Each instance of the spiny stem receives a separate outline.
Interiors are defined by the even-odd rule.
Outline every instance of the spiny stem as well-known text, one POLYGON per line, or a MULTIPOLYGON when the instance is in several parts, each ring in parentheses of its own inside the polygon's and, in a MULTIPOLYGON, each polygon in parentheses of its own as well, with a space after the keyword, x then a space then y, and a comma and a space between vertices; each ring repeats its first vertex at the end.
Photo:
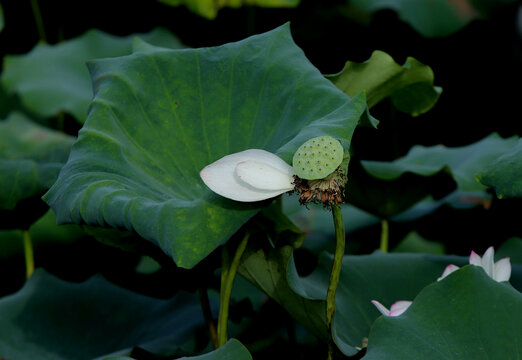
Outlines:
POLYGON ((43 23, 42 17, 39 6, 37 0, 31 0, 31 5, 36 24, 40 40, 43 42, 47 42, 46 36, 43 23))
POLYGON ((382 218, 381 223, 381 235, 380 246, 380 250, 386 253, 388 252, 389 234, 389 225, 387 220, 382 218))
POLYGON ((220 301, 217 329, 217 346, 219 347, 224 346, 228 339, 227 329, 230 298, 236 273, 239 266, 240 260, 248 242, 250 234, 248 232, 240 242, 236 250, 232 262, 230 259, 227 246, 222 246, 222 267, 221 278, 220 301))
MULTIPOLYGON (((331 334, 332 322, 336 307, 335 306, 335 300, 336 292, 340 277, 345 247, 345 232, 341 209, 339 205, 333 205, 332 210, 336 239, 336 245, 330 279, 327 292, 326 303, 326 322, 328 333, 331 334)), ((332 359, 333 353, 333 345, 330 340, 328 354, 328 359, 332 359)))
POLYGON ((198 290, 200 302, 202 310, 203 315, 205 319, 209 333, 210 338, 212 342, 214 349, 217 349, 218 347, 217 335, 216 328, 212 314, 208 294, 206 288, 199 288, 198 290))
POLYGON ((29 278, 32 274, 34 270, 34 258, 32 242, 29 230, 22 230, 22 234, 24 250, 26 267, 26 278, 29 279, 29 278))

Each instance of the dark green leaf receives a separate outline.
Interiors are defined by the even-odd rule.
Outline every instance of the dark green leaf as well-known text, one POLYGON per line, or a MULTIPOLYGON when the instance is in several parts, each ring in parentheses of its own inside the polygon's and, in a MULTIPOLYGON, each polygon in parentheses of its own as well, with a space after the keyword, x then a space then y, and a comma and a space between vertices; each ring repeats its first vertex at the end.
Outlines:
POLYGON ((510 148, 504 148, 504 154, 500 155, 497 159, 490 163, 486 163, 483 170, 478 173, 476 177, 479 182, 486 186, 493 188, 499 198, 518 197, 522 197, 522 139, 519 139, 517 143, 510 146, 510 148))
POLYGON ((420 236, 417 232, 410 232, 391 252, 406 253, 421 253, 436 254, 441 255, 445 253, 445 248, 443 243, 429 241, 420 236))
POLYGON ((238 8, 244 5, 266 7, 295 7, 299 4, 300 0, 246 0, 248 1, 240 0, 222 0, 218 2, 214 0, 158 0, 171 6, 177 6, 184 5, 193 12, 208 19, 215 19, 220 8, 227 7, 238 8))
MULTIPOLYGON (((357 256, 344 256, 342 271, 336 298, 336 310, 332 332, 333 339, 344 354, 349 355, 356 353, 356 347, 361 347, 374 321, 380 314, 370 301, 375 299, 388 306, 399 300, 412 300, 422 288, 434 281, 441 275, 446 265, 450 263, 461 265, 465 263, 467 259, 450 256, 440 256, 420 254, 384 254, 379 251, 371 255, 357 256)), ((292 288, 303 297, 310 300, 321 300, 322 309, 324 313, 326 294, 332 263, 332 255, 323 254, 318 269, 306 278, 290 277, 289 281, 292 288)))
POLYGON ((252 360, 251 356, 247 349, 237 340, 231 339, 223 346, 207 354, 191 357, 184 357, 179 359, 192 360, 252 360))
POLYGON ((360 92, 365 91, 369 108, 386 98, 391 97, 393 104, 400 110, 416 116, 428 111, 435 105, 442 91, 440 87, 434 86, 434 75, 430 67, 421 63, 414 58, 408 57, 404 65, 397 64, 391 56, 381 51, 374 51, 370 59, 362 63, 346 62, 344 69, 340 73, 333 75, 326 75, 337 87, 350 96, 354 96, 360 92))
POLYGON ((138 346, 150 351, 158 348, 159 344, 169 344, 170 348, 180 348, 189 343, 194 329, 204 323, 197 297, 181 293, 169 300, 162 300, 146 297, 115 286, 100 276, 94 277, 83 283, 69 283, 55 278, 38 268, 33 275, 19 292, 0 299, 0 316, 2 320, 0 331, 0 357, 12 360, 36 359, 51 360, 89 359, 138 346))
POLYGON ((402 359, 406 360, 473 359, 517 359, 522 357, 522 310, 522 295, 508 284, 495 282, 479 267, 469 265, 452 274, 443 280, 427 287, 419 293, 414 302, 405 313, 398 317, 389 317, 383 316, 375 322, 370 334, 368 351, 364 359, 402 359))
MULTIPOLYGON (((381 218, 389 219, 409 209, 414 205, 429 196, 439 199, 451 193, 456 188, 456 184, 448 170, 441 166, 438 170, 428 174, 418 173, 411 171, 402 173, 396 178, 385 178, 378 176, 382 173, 364 170, 358 162, 352 161, 349 169, 347 185, 345 191, 345 198, 348 203, 381 218)), ((367 163, 374 164, 378 162, 362 162, 365 167, 367 163)), ((377 163, 386 165, 391 163, 377 163)))
POLYGON ((226 155, 251 148, 264 149, 275 153, 290 163, 294 151, 308 138, 324 135, 336 136, 348 148, 355 128, 366 108, 364 95, 350 99, 327 80, 309 62, 291 38, 289 26, 285 25, 270 32, 252 37, 242 41, 212 48, 139 52, 127 57, 100 60, 90 63, 95 93, 89 116, 55 185, 44 197, 53 208, 60 223, 82 223, 130 230, 157 244, 182 267, 192 267, 233 234, 266 203, 241 203, 228 200, 214 194, 202 182, 198 173, 203 167, 226 155))
POLYGON ((354 6, 361 11, 366 12, 372 12, 384 9, 392 9, 396 11, 401 19, 410 24, 417 32, 426 37, 439 37, 449 35, 459 30, 473 20, 486 17, 490 11, 499 6, 516 1, 514 0, 479 0, 457 1, 429 1, 407 0, 351 0, 349 4, 354 6))
POLYGON ((2 31, 5 25, 3 10, 1 3, 0 5, 0 32, 2 31))
POLYGON ((475 143, 466 146, 449 148, 441 145, 431 147, 415 146, 410 150, 406 156, 392 162, 365 161, 361 162, 365 170, 373 176, 385 180, 394 180, 406 173, 410 173, 426 176, 432 175, 445 168, 449 169, 460 190, 471 191, 485 190, 485 186, 475 180, 474 176, 488 165, 515 147, 519 141, 516 136, 504 139, 496 134, 492 134, 487 137, 475 143))
POLYGON ((54 45, 38 44, 29 54, 6 56, 4 62, 4 70, 1 81, 9 92, 16 92, 20 97, 23 104, 32 112, 44 117, 52 117, 63 111, 72 114, 78 121, 83 123, 87 115, 88 104, 92 97, 91 81, 86 65, 86 60, 126 55, 131 52, 133 38, 137 36, 154 44, 175 48, 181 47, 179 41, 167 31, 162 29, 157 29, 147 34, 138 34, 120 38, 95 30, 90 30, 80 37, 54 45))
POLYGON ((75 138, 49 129, 34 123, 19 113, 13 113, 4 121, 0 121, 0 189, 0 212, 2 216, 0 222, 0 228, 25 228, 29 226, 47 211, 47 206, 39 199, 55 181, 61 168, 66 161, 75 138))

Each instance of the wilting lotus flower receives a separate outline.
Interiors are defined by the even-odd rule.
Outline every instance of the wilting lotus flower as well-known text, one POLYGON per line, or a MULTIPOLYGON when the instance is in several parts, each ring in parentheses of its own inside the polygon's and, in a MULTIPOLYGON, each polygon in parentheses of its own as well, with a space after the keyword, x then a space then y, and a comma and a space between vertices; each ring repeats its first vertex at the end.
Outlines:
POLYGON ((245 202, 250 202, 263 200, 271 198, 294 189, 293 179, 294 172, 293 167, 277 156, 267 151, 258 149, 251 149, 228 155, 203 168, 200 173, 201 178, 211 190, 220 195, 233 200, 245 202))
POLYGON ((371 300, 372 304, 376 306, 376 307, 383 315, 388 316, 392 316, 392 317, 401 315, 403 313, 407 310, 412 303, 412 301, 398 301, 393 304, 392 305, 389 310, 379 302, 375 300, 371 300))
MULTIPOLYGON (((497 282, 508 281, 510 277, 511 273, 511 266, 509 257, 504 258, 494 263, 494 247, 489 247, 486 251, 482 257, 481 257, 472 250, 469 260, 470 264, 482 267, 489 276, 497 282)), ((453 272, 459 269, 459 267, 452 264, 447 266, 442 275, 438 279, 439 282, 441 280, 453 272)))

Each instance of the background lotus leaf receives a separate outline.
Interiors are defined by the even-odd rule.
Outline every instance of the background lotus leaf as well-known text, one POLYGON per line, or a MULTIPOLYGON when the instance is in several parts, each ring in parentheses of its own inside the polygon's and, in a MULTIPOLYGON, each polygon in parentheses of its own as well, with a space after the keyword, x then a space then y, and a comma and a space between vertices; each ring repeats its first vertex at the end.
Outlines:
POLYGON ((119 351, 128 353, 135 345, 147 350, 157 349, 161 343, 165 350, 166 343, 172 349, 195 351, 190 348, 192 332, 204 323, 197 297, 182 292, 170 300, 153 299, 115 286, 100 276, 96 276, 83 283, 70 283, 56 278, 38 268, 21 290, 14 294, 0 298, 0 313, 3 323, 0 332, 0 357, 13 360, 35 359, 50 360, 90 359, 119 351))
POLYGON ((430 67, 421 63, 412 57, 408 57, 404 65, 397 64, 390 55, 382 51, 374 51, 371 56, 366 62, 360 63, 348 61, 341 73, 325 76, 349 96, 353 96, 365 90, 368 104, 370 108, 389 96, 396 108, 411 115, 416 116, 428 111, 434 106, 442 92, 442 88, 434 86, 434 74, 430 67))
POLYGON ((499 198, 517 197, 522 198, 522 139, 520 139, 510 148, 505 148, 505 153, 501 155, 494 161, 484 166, 483 170, 476 175, 476 179, 482 184, 493 188, 499 198))
POLYGON ((155 29, 149 33, 132 35, 125 37, 118 37, 96 30, 90 30, 79 37, 54 45, 40 43, 29 53, 22 55, 8 55, 4 59, 1 81, 8 92, 18 94, 23 105, 31 112, 43 117, 52 117, 63 111, 72 115, 81 123, 86 119, 89 102, 93 96, 89 74, 85 64, 87 60, 120 56, 131 53, 133 37, 139 37, 154 44, 174 48, 182 47, 181 43, 169 31, 162 29, 155 29))
POLYGON ((469 145, 458 147, 447 147, 440 145, 430 147, 420 146, 414 146, 407 155, 392 162, 362 161, 362 165, 366 171, 375 177, 385 180, 395 179, 408 172, 425 176, 434 174, 447 167, 450 171, 460 190, 469 191, 478 191, 487 188, 475 179, 475 175, 485 169, 488 165, 513 149, 519 141, 517 136, 504 139, 497 134, 492 134, 479 141, 469 145))
POLYGON ((27 228, 47 211, 48 207, 40 198, 50 187, 56 179, 61 168, 66 161, 72 144, 75 138, 39 125, 33 122, 20 113, 12 113, 7 119, 0 122, 0 186, 1 190, 0 195, 0 228, 27 228))
POLYGON ((452 1, 429 1, 407 0, 350 0, 349 4, 364 12, 372 12, 384 9, 391 9, 397 12, 400 18, 411 25, 417 32, 426 37, 438 37, 447 36, 461 29, 466 25, 473 20, 485 17, 496 7, 507 4, 515 0, 474 0, 452 1))
POLYGON ((311 137, 326 135, 335 136, 348 148, 355 127, 366 110, 365 96, 349 98, 321 75, 292 40, 288 24, 271 31, 239 42, 211 48, 139 52, 127 57, 97 60, 89 64, 94 83, 95 95, 88 118, 56 183, 44 197, 56 213, 59 223, 82 223, 130 230, 157 244, 181 266, 190 268, 223 243, 266 203, 241 203, 228 200, 211 192, 200 179, 199 172, 203 167, 226 155, 251 148, 259 148, 274 152, 289 163, 295 149, 311 137))
POLYGON ((413 303, 405 313, 398 317, 382 317, 375 322, 370 334, 367 353, 364 359, 434 359, 448 358, 455 359, 514 359, 522 357, 522 351, 519 345, 522 341, 522 294, 508 284, 495 282, 479 267, 469 265, 452 274, 443 280, 427 287, 418 294, 413 303))

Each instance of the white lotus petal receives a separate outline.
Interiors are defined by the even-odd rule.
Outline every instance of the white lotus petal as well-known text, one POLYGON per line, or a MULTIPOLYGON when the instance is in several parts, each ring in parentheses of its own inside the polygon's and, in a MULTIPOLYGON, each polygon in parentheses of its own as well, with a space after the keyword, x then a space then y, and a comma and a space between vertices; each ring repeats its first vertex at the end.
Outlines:
POLYGON ((254 161, 263 162, 274 168, 279 170, 284 173, 293 173, 293 168, 287 164, 281 159, 274 154, 264 150, 256 149, 251 149, 228 155, 203 168, 200 173, 201 178, 211 190, 220 195, 233 200, 245 202, 259 201, 274 197, 288 191, 288 189, 270 190, 265 190, 256 188, 241 180, 236 174, 236 168, 239 163, 250 161, 254 161))
POLYGON ((386 316, 389 316, 390 312, 386 307, 379 302, 375 300, 371 300, 371 302, 381 313, 382 314, 386 316))
POLYGON ((248 160, 238 164, 236 167, 236 175, 243 181, 256 188, 264 190, 280 190, 289 191, 294 188, 293 181, 293 176, 289 176, 288 172, 283 172, 266 163, 255 160, 248 160))
POLYGON ((459 269, 459 267, 453 264, 449 264, 445 269, 442 275, 436 280, 439 281, 445 278, 445 277, 459 269))
POLYGON ((507 281, 509 280, 511 273, 511 268, 510 259, 511 258, 507 257, 496 262, 494 268, 494 280, 499 281, 497 282, 507 281))
POLYGON ((478 266, 482 267, 482 261, 481 257, 472 250, 469 259, 469 264, 478 266))
POLYGON ((494 250, 492 246, 491 245, 486 251, 482 257, 482 266, 488 275, 492 278, 494 277, 494 250))
POLYGON ((390 309, 389 316, 398 316, 405 312, 409 307, 412 303, 412 301, 397 301, 392 305, 390 309))

